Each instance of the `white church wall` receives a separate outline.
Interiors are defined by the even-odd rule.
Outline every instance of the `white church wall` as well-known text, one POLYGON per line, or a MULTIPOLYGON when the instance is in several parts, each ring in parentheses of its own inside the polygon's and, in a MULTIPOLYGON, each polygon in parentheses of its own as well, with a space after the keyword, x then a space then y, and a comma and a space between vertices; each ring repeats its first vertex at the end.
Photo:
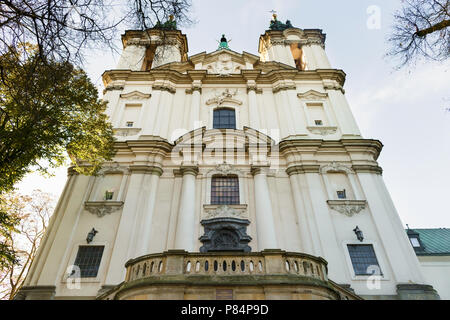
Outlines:
POLYGON ((427 283, 431 284, 438 293, 441 299, 446 300, 450 300, 450 256, 419 256, 420 266, 422 272, 427 283))

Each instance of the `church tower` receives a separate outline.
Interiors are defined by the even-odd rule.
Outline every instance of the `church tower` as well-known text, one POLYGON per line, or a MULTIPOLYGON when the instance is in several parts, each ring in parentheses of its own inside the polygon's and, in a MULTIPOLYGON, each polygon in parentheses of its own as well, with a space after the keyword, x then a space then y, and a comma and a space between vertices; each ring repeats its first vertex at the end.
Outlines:
POLYGON ((67 182, 37 256, 18 298, 29 299, 65 299, 69 298, 110 299, 379 299, 436 299, 439 294, 424 280, 416 257, 382 178, 382 170, 377 161, 383 146, 380 141, 362 137, 344 94, 345 72, 331 66, 325 51, 325 35, 322 30, 295 28, 288 20, 284 24, 274 16, 269 28, 259 39, 258 55, 234 52, 223 34, 217 51, 188 56, 187 39, 172 20, 145 31, 128 30, 122 37, 123 51, 117 67, 104 73, 104 100, 108 102, 107 114, 114 128, 116 153, 113 161, 105 164, 97 176, 81 176, 69 168, 67 182))

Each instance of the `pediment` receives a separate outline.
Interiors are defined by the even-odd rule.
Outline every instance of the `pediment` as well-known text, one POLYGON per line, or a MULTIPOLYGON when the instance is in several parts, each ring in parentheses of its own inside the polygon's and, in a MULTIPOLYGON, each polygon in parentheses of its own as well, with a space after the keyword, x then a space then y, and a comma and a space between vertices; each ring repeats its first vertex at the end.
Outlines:
POLYGON ((298 93, 298 98, 305 100, 323 100, 327 98, 328 96, 328 94, 327 93, 323 93, 313 90, 309 90, 309 91, 302 93, 298 93))
POLYGON ((247 149, 253 146, 260 147, 260 148, 264 147, 269 149, 275 145, 275 141, 267 135, 261 132, 251 128, 245 127, 241 130, 237 129, 206 129, 206 127, 202 127, 191 131, 178 138, 175 142, 175 149, 182 149, 186 147, 197 146, 202 146, 201 150, 207 148, 227 148, 231 147, 236 148, 243 148, 247 149))
POLYGON ((219 54, 215 55, 211 62, 204 64, 203 67, 209 74, 217 74, 222 75, 235 74, 239 74, 242 69, 246 69, 245 62, 244 64, 236 59, 229 53, 224 50, 219 54))
POLYGON ((151 97, 151 94, 146 94, 136 90, 131 92, 123 94, 120 94, 120 98, 124 99, 137 100, 147 99, 151 97))
POLYGON ((259 57, 245 52, 243 53, 238 53, 234 51, 226 49, 218 50, 211 53, 202 53, 194 56, 189 59, 195 64, 202 63, 202 69, 207 71, 210 74, 225 75, 236 74, 240 74, 241 70, 253 69, 253 65, 259 61, 259 57))

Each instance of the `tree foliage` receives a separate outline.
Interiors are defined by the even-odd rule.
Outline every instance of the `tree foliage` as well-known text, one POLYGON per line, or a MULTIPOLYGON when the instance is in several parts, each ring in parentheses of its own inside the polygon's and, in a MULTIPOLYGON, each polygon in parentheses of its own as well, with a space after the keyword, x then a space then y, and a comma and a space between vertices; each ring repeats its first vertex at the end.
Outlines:
POLYGON ((8 217, 21 221, 19 226, 17 224, 15 232, 9 232, 1 236, 1 242, 8 247, 8 249, 14 253, 14 263, 10 263, 3 265, 0 269, 0 299, 12 299, 22 286, 32 263, 36 255, 39 244, 47 228, 48 222, 53 210, 53 197, 49 194, 36 189, 31 196, 22 195, 15 192, 6 193, 0 196, 3 204, 1 207, 8 217))
MULTIPOLYGON (((114 45, 120 26, 143 30, 162 25, 173 18, 179 25, 191 23, 187 13, 191 5, 189 0, 3 0, 0 3, 0 197, 34 167, 46 173, 49 167, 55 167, 64 163, 67 152, 79 173, 94 174, 103 161, 112 159, 113 153, 113 138, 112 129, 104 114, 105 106, 98 98, 97 90, 82 70, 74 66, 82 66, 86 49, 101 48, 115 49, 114 45)), ((18 227, 18 221, 5 210, 0 209, 0 236, 7 236, 18 227)), ((16 258, 10 246, 0 241, 0 267, 14 263, 16 258)))
POLYGON ((114 141, 111 124, 107 121, 107 116, 103 113, 106 104, 98 99, 97 89, 90 81, 85 73, 68 62, 42 61, 37 50, 29 48, 21 50, 12 49, 0 57, 0 192, 8 190, 34 167, 46 173, 48 167, 56 167, 64 163, 67 152, 79 173, 94 174, 103 161, 112 159, 113 153, 113 145, 114 141))
POLYGON ((423 58, 440 61, 447 59, 450 55, 450 34, 449 30, 450 24, 450 13, 449 15, 450 4, 450 0, 403 0, 404 4, 401 10, 395 13, 395 23, 393 33, 389 38, 392 48, 388 55, 398 58, 400 67, 410 63, 414 63, 418 58, 423 58))

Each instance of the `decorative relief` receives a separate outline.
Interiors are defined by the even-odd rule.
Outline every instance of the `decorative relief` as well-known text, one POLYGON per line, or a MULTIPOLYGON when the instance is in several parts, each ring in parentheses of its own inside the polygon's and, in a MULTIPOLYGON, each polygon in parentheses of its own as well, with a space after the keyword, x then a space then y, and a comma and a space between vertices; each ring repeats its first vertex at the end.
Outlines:
POLYGON ((203 244, 200 248, 200 252, 227 251, 251 252, 251 248, 248 244, 252 238, 246 234, 247 227, 250 223, 250 221, 245 219, 225 218, 214 218, 216 219, 202 220, 201 222, 205 232, 199 239, 203 244))
POLYGON ((109 85, 103 90, 103 94, 105 94, 107 91, 122 90, 124 89, 124 85, 109 85))
POLYGON ((204 216, 205 219, 209 219, 222 217, 237 218, 245 219, 248 218, 247 205, 203 205, 205 215, 204 216))
POLYGON ((276 93, 283 90, 296 90, 297 88, 295 84, 279 84, 274 87, 272 91, 274 92, 272 93, 276 93))
POLYGON ((206 66, 206 69, 209 74, 216 74, 219 76, 229 76, 232 74, 236 74, 241 72, 242 66, 233 62, 230 54, 222 54, 220 56, 219 54, 217 61, 213 63, 206 66))
POLYGON ((112 201, 108 200, 110 201, 86 201, 85 204, 85 209, 90 212, 90 213, 95 214, 99 217, 102 217, 113 212, 120 210, 123 206, 124 202, 122 201, 112 201))
POLYGON ((139 128, 115 128, 114 130, 113 128, 114 135, 119 136, 123 136, 123 137, 136 135, 142 130, 139 128))
POLYGON ((331 162, 331 163, 324 165, 323 164, 320 168, 320 173, 323 174, 324 174, 330 171, 333 172, 344 172, 348 174, 350 174, 354 173, 353 169, 350 166, 342 164, 342 163, 335 162, 331 162))
POLYGON ((234 90, 232 93, 229 89, 225 89, 223 92, 219 93, 216 92, 218 91, 214 91, 214 97, 206 101, 206 104, 209 105, 213 104, 217 104, 217 106, 221 106, 222 104, 226 102, 235 104, 240 105, 242 105, 242 101, 238 100, 234 98, 238 93, 238 89, 234 90))
POLYGON ((309 126, 307 127, 308 131, 309 131, 314 134, 322 135, 322 136, 334 134, 337 132, 337 127, 323 126, 309 126))
POLYGON ((166 84, 164 85, 163 85, 156 84, 152 86, 152 89, 155 90, 167 91, 173 94, 177 93, 175 87, 166 84))
POLYGON ((96 175, 102 177, 106 175, 104 174, 129 174, 130 172, 129 167, 127 166, 122 166, 117 162, 110 162, 112 163, 107 163, 103 165, 101 169, 98 171, 96 175))
POLYGON ((327 202, 330 208, 336 211, 349 217, 352 217, 353 215, 357 214, 366 208, 367 202, 368 201, 362 200, 328 200, 327 202))

